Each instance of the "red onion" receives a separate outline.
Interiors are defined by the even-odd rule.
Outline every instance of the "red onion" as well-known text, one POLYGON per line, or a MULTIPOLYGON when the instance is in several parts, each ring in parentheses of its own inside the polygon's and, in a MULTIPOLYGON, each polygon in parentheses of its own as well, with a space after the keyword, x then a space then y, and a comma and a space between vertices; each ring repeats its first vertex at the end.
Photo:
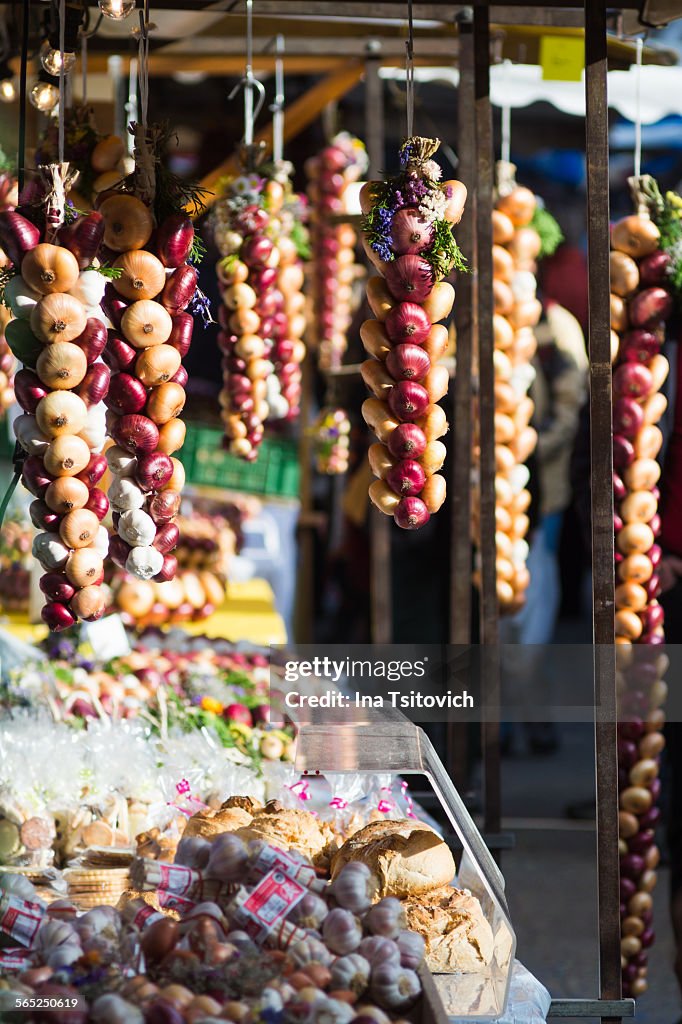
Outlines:
POLYGON ((278 275, 277 268, 269 267, 262 267, 252 272, 249 276, 249 282, 255 290, 259 292, 272 287, 276 283, 278 275))
POLYGON ((621 339, 619 347, 619 359, 631 362, 648 363, 653 356, 659 353, 663 341, 658 335, 643 329, 636 329, 626 333, 621 339))
POLYGON ((268 226, 269 220, 269 216, 266 210, 255 204, 251 204, 241 212, 238 218, 238 229, 240 233, 247 234, 263 230, 268 226))
POLYGON ((390 469, 386 477, 386 482, 395 493, 402 496, 414 496, 419 494, 426 481, 426 475, 422 466, 417 462, 411 459, 404 459, 390 469))
POLYGON ((76 477, 87 484, 91 489, 102 479, 108 468, 106 457, 100 453, 93 453, 87 467, 76 477))
POLYGON ((128 307, 129 303, 120 296, 110 281, 106 286, 101 304, 102 309, 106 316, 111 322, 115 330, 119 330, 122 316, 125 311, 128 307))
POLYGON ((621 435, 614 435, 613 440, 613 459, 614 467, 619 471, 624 469, 634 461, 635 457, 634 447, 631 441, 621 435))
POLYGON ((178 525, 170 521, 158 526, 155 538, 151 545, 165 555, 172 551, 177 545, 180 535, 178 525))
POLYGON ((59 232, 59 244, 73 253, 81 271, 92 265, 93 261, 97 256, 104 236, 105 224, 103 216, 98 211, 92 211, 84 217, 80 217, 69 225, 64 225, 59 232))
POLYGON ((428 355, 424 349, 415 344, 406 343, 398 345, 389 352, 386 361, 386 367, 388 371, 395 380, 411 380, 419 382, 424 379, 430 368, 431 363, 428 355))
POLYGON ((424 453, 427 443, 426 436, 419 426, 413 423, 405 423, 399 425, 390 435, 388 442, 388 450, 394 457, 402 459, 406 458, 417 459, 424 453))
POLYGON ((657 538, 660 534, 661 526, 661 520, 660 515, 656 513, 649 522, 650 527, 657 538))
POLYGON ((613 477, 613 483, 614 497, 616 501, 621 501, 628 495, 628 491, 620 475, 614 472, 613 477))
POLYGON ((650 394, 653 384, 653 378, 647 367, 639 363, 627 362, 616 368, 613 375, 613 390, 616 395, 631 396, 635 398, 643 398, 650 394))
POLYGON ((424 219, 415 207, 403 207, 394 213, 391 223, 390 236, 392 248, 397 255, 412 254, 417 254, 421 252, 432 244, 434 233, 434 226, 424 219))
POLYGON ((194 295, 197 285, 197 272, 195 268, 188 264, 181 265, 168 277, 160 298, 161 303, 173 314, 183 311, 189 303, 194 295))
POLYGON ((647 554, 651 562, 654 569, 657 569, 660 564, 662 556, 662 549, 658 544, 654 544, 647 554))
POLYGON ((635 399, 624 396, 616 400, 613 407, 613 425, 614 431, 632 440, 641 428, 644 422, 644 413, 641 405, 635 399))
POLYGON ((114 534, 110 536, 109 545, 109 557, 116 566, 121 569, 125 569, 126 562, 132 548, 119 536, 114 534))
POLYGON ((123 416, 140 412, 145 406, 147 399, 147 390, 138 378, 128 373, 120 372, 112 378, 108 393, 105 399, 106 406, 116 414, 123 416))
POLYGON ((171 554, 165 554, 162 568, 160 571, 153 579, 158 582, 163 582, 171 580, 175 578, 178 564, 175 556, 171 554))
MULTIPOLYGON (((259 315, 274 318, 281 313, 283 297, 280 291, 270 288, 265 291, 260 293, 254 308, 259 315)), ((277 321, 275 321, 275 328, 277 325, 277 321)))
POLYGON ((414 421, 424 414, 429 404, 429 398, 428 393, 422 385, 409 381, 400 381, 391 388, 388 397, 388 404, 392 412, 400 419, 406 421, 414 421))
POLYGON ((629 322, 635 327, 651 327, 663 320, 667 320, 671 315, 673 307, 673 300, 669 293, 663 288, 655 286, 639 292, 631 299, 628 305, 628 314, 629 322))
POLYGON ((110 369, 102 362, 96 362, 91 365, 82 381, 74 390, 83 400, 88 407, 98 404, 106 395, 109 388, 111 373, 110 369))
POLYGON ((658 251, 647 256, 639 262, 640 283, 645 286, 661 285, 666 283, 669 273, 671 265, 671 260, 669 255, 662 251, 658 251))
POLYGON ((387 286, 392 296, 399 301, 424 302, 432 290, 434 282, 432 269, 429 263, 420 256, 412 255, 404 255, 385 265, 384 274, 387 286))
POLYGON ((53 479, 44 469, 43 462, 38 456, 32 455, 27 457, 24 461, 22 469, 22 482, 32 495, 38 498, 42 498, 53 479))
POLYGON ((86 322, 86 327, 80 336, 75 339, 73 343, 79 346, 85 353, 88 364, 92 364, 104 351, 107 344, 108 336, 107 329, 101 320, 95 317, 90 317, 86 322))
POLYGON ((149 419, 141 414, 123 415, 114 425, 112 429, 112 437, 116 444, 133 454, 151 452, 156 449, 159 441, 159 431, 157 426, 149 419))
POLYGON ((623 876, 627 878, 631 878, 635 880, 641 875, 644 869, 644 861, 642 857, 633 853, 620 857, 620 869, 623 876))
POLYGON ((620 878, 620 895, 624 902, 626 902, 630 900, 637 890, 635 883, 629 878, 620 878))
POLYGON ((102 354, 103 359, 110 368, 115 371, 124 371, 133 365, 139 353, 136 349, 132 346, 119 334, 115 331, 109 329, 108 334, 106 347, 102 354))
POLYGON ((644 611, 640 613, 640 617, 647 632, 651 632, 659 626, 663 625, 664 617, 663 607, 656 602, 651 602, 644 611))
POLYGON ((240 250, 240 257, 248 266, 261 267, 265 265, 273 252, 274 247, 273 243, 267 236, 255 234, 246 238, 240 250))
POLYGON ((628 840, 628 849, 633 853, 643 855, 655 843, 655 833, 653 829, 644 829, 639 832, 635 836, 628 840))
POLYGON ((44 501, 37 499, 30 504, 29 511, 31 521, 38 530, 52 532, 56 531, 61 520, 61 515, 55 512, 48 507, 44 501))
POLYGON ((176 213, 166 218, 157 229, 155 245, 156 254, 164 266, 170 268, 179 267, 187 261, 192 248, 194 237, 194 230, 191 219, 184 213, 176 213))
POLYGON ((60 602, 55 601, 44 605, 41 611, 41 617, 52 632, 59 632, 72 626, 76 623, 76 619, 67 606, 60 602))
POLYGON ((429 513, 423 501, 416 497, 404 497, 401 500, 395 512, 394 517, 396 524, 403 529, 418 529, 427 523, 430 518, 429 513))
POLYGON ((188 353, 191 344, 193 328, 193 319, 190 314, 183 312, 179 312, 172 316, 172 320, 173 324, 170 337, 166 343, 170 345, 177 350, 182 358, 188 353))
POLYGON ((34 414, 39 402, 48 394, 48 390, 42 383, 36 373, 23 367, 15 375, 13 384, 16 400, 26 413, 34 414))
POLYGON ((384 323, 384 328, 389 339, 395 344, 411 342, 420 346, 426 340, 432 325, 423 307, 414 302, 407 301, 400 303, 392 308, 388 314, 384 323))
POLYGON ((157 525, 169 522, 176 516, 179 510, 181 502, 181 494, 169 491, 165 491, 156 494, 152 497, 149 506, 149 514, 157 525))
POLYGON ((661 817, 661 809, 658 807, 651 807, 649 810, 639 817, 640 828, 644 829, 655 828, 661 817))
POLYGON ((178 383, 181 387, 186 388, 189 380, 189 376, 187 371, 184 366, 180 366, 174 376, 170 379, 172 383, 178 383))
POLYGON ((101 522, 104 518, 109 510, 109 501, 107 496, 104 491, 97 487, 92 487, 88 500, 84 507, 94 513, 101 522))
POLYGON ((145 491, 159 490, 165 486, 173 475, 174 468, 170 457, 160 452, 150 452, 138 457, 135 474, 135 478, 140 487, 145 491))
POLYGON ((76 592, 75 589, 68 580, 65 574, 57 572, 50 572, 41 577, 39 583, 40 588, 50 602, 68 603, 76 592))
POLYGON ((35 247, 40 241, 40 230, 29 220, 15 211, 3 210, 0 214, 0 245, 18 271, 24 255, 35 247))

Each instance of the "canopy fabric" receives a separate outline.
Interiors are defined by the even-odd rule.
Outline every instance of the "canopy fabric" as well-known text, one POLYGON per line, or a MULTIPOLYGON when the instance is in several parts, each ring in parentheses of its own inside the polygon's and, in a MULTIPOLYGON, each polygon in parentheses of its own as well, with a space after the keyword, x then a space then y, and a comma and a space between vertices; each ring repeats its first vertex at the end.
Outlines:
MULTIPOLYGON (((537 102, 548 102, 564 113, 577 116, 585 116, 584 81, 578 82, 543 80, 541 66, 521 64, 500 64, 490 68, 490 94, 493 105, 521 108, 537 102)), ((643 124, 653 124, 670 115, 682 115, 682 67, 664 67, 646 64, 640 70, 640 115, 643 124)), ((608 105, 630 121, 635 121, 637 106, 637 69, 633 66, 628 71, 608 71, 608 105)), ((459 82, 459 72, 456 68, 445 67, 441 68, 415 68, 415 81, 422 82, 441 81, 456 87, 459 82)), ((395 68, 382 68, 380 73, 384 78, 399 79, 404 78, 404 70, 395 68)))

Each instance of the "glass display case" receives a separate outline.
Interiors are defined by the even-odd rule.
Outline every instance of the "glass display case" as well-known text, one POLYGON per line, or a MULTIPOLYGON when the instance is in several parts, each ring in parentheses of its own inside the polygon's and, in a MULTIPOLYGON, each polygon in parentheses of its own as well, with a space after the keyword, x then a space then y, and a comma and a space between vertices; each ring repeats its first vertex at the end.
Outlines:
POLYGON ((453 884, 477 896, 493 934, 494 952, 490 966, 485 971, 472 973, 434 974, 434 981, 447 1015, 458 1020, 494 1020, 505 1011, 516 944, 504 890, 504 879, 426 733, 397 712, 383 710, 380 717, 370 713, 351 723, 335 723, 316 721, 313 712, 308 720, 299 722, 296 745, 296 768, 303 774, 322 774, 328 778, 336 773, 394 774, 398 776, 422 775, 429 781, 462 845, 462 853, 456 854, 457 874, 453 884))

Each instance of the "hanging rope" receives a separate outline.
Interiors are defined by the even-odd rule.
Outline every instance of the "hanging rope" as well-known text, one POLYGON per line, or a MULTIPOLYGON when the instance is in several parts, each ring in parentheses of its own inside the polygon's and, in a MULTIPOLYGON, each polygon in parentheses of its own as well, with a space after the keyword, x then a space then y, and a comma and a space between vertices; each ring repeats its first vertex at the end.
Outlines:
POLYGON ((59 38, 60 56, 59 79, 59 110, 58 133, 58 161, 60 164, 64 163, 65 135, 65 38, 66 4, 65 0, 60 0, 59 5, 59 38))
POLYGON ((413 135, 414 109, 414 36, 413 13, 413 5, 412 0, 408 0, 408 38, 406 42, 406 101, 407 137, 409 140, 413 135))
POLYGON ((284 37, 280 34, 276 36, 275 51, 276 55, 275 68, 275 96, 271 111, 273 115, 273 158, 276 163, 281 162, 283 158, 284 128, 284 66, 282 56, 284 52, 284 37))
POLYGON ((641 121, 641 76, 643 45, 643 39, 641 36, 636 39, 636 60, 635 105, 635 138, 634 161, 634 177, 638 179, 641 175, 642 128, 641 121))

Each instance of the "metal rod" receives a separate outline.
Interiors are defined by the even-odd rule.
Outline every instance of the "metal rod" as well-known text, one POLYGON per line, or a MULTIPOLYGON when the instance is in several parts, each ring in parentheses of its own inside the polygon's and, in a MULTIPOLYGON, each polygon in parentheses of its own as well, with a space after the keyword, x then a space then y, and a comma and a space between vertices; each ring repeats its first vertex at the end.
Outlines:
POLYGON ((476 155, 476 215, 478 283, 477 292, 478 318, 480 487, 480 539, 481 573, 480 628, 482 678, 482 691, 487 712, 482 723, 482 746, 484 773, 484 829, 488 832, 500 832, 501 793, 499 735, 499 715, 494 712, 500 703, 499 627, 496 582, 494 368, 492 241, 492 206, 494 161, 491 105, 489 91, 490 36, 488 8, 475 7, 474 12, 474 96, 476 155))
MULTIPOLYGON (((593 624, 595 691, 595 722, 600 996, 614 1001, 621 998, 617 774, 615 653, 614 634, 614 551, 612 470, 612 389, 610 351, 609 192, 606 12, 603 4, 585 0, 587 211, 588 215, 589 305, 590 408, 593 624)), ((621 1021, 619 1014, 605 1019, 611 1024, 621 1021)))
MULTIPOLYGON (((470 16, 459 19, 460 75, 457 97, 458 111, 458 176, 468 188, 467 202, 462 220, 456 229, 457 241, 469 263, 470 273, 458 275, 454 315, 456 338, 456 366, 452 404, 453 436, 450 460, 451 523, 450 608, 449 641, 455 645, 467 645, 471 642, 472 610, 471 572, 472 556, 470 524, 472 503, 471 484, 473 429, 473 396, 472 392, 473 350, 477 343, 476 272, 476 233, 474 229, 476 216, 475 163, 474 77, 473 24, 470 16)), ((449 721, 447 732, 447 764, 456 787, 462 792, 468 783, 468 727, 464 724, 449 721)))
POLYGON ((284 65, 283 61, 284 47, 284 35, 278 34, 276 38, 275 49, 277 58, 275 64, 275 96, 272 108, 273 140, 273 160, 277 163, 283 160, 284 100, 284 65))
MULTIPOLYGON (((390 643, 392 639, 391 549, 391 520, 370 503, 369 515, 370 533, 370 586, 371 638, 373 643, 390 643)), ((379 76, 380 55, 369 54, 365 63, 365 139, 369 160, 368 179, 377 178, 383 170, 384 153, 383 83, 379 76)))

